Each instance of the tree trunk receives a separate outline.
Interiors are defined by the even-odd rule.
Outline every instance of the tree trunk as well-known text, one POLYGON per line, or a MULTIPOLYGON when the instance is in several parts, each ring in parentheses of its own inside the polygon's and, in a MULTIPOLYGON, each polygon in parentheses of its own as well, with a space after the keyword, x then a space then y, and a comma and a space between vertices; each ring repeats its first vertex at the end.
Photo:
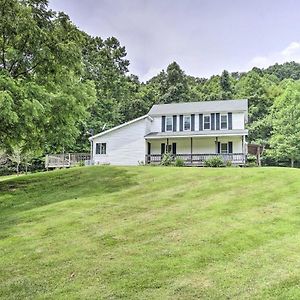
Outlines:
POLYGON ((19 175, 19 164, 17 162, 16 172, 17 170, 17 175, 19 175))
POLYGON ((292 157, 291 162, 291 167, 294 168, 294 159, 292 157))

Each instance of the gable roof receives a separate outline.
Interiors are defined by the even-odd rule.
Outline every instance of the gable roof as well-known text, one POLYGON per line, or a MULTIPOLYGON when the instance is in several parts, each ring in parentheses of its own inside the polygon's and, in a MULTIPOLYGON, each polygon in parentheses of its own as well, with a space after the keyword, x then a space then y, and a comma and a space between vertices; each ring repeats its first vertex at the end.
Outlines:
POLYGON ((232 112, 243 111, 248 112, 248 99, 241 99, 239 100, 225 100, 209 101, 189 102, 179 103, 163 104, 153 105, 148 114, 151 116, 155 115, 176 114, 204 113, 219 112, 232 112))
POLYGON ((90 141, 94 139, 95 138, 99 137, 116 130, 131 124, 139 121, 143 119, 149 118, 151 121, 152 119, 149 115, 145 115, 130 121, 114 127, 105 131, 102 132, 90 137, 89 139, 90 141))

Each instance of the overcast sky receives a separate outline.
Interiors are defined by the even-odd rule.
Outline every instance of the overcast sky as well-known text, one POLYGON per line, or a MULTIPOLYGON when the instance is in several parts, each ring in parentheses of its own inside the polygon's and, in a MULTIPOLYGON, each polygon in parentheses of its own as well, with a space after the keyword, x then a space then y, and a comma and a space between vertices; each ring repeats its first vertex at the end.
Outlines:
POLYGON ((74 23, 81 29, 92 35, 104 38, 114 36, 126 47, 130 66, 130 72, 139 76, 140 80, 144 81, 149 79, 173 61, 177 61, 187 74, 202 77, 206 77, 220 73, 225 69, 229 71, 245 71, 254 66, 265 67, 276 62, 292 61, 300 61, 300 1, 294 0, 130 0, 50 0, 50 7, 57 11, 63 11, 69 15, 74 23))

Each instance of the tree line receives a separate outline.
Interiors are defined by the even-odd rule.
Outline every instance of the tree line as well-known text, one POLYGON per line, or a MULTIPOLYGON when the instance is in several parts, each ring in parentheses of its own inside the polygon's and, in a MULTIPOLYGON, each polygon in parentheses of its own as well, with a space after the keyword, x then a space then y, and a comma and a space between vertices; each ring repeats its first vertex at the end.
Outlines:
POLYGON ((187 75, 176 62, 172 62, 167 68, 146 82, 140 82, 137 76, 128 73, 129 62, 126 56, 126 50, 114 36, 106 39, 91 36, 77 28, 66 14, 49 9, 47 0, 0 0, 0 162, 5 161, 4 156, 18 165, 48 153, 68 151, 83 152, 89 149, 88 136, 93 132, 99 132, 147 113, 151 106, 156 103, 162 103, 249 98, 249 142, 263 144, 266 149, 264 159, 265 164, 277 164, 284 160, 293 164, 300 161, 300 64, 293 62, 289 62, 264 69, 254 68, 248 72, 229 72, 225 70, 221 74, 206 78, 200 78, 187 75))

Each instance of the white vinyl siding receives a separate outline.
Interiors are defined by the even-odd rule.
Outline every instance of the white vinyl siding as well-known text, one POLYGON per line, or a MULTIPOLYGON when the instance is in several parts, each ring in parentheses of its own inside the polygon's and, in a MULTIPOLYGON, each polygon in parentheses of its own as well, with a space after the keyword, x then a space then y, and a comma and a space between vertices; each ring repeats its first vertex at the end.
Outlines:
POLYGON ((144 137, 149 131, 150 127, 148 123, 151 122, 147 119, 142 119, 138 121, 113 131, 101 136, 94 138, 94 147, 93 151, 94 155, 93 159, 95 164, 127 165, 138 165, 139 161, 145 161, 146 146, 146 142, 144 137), (106 143, 106 155, 96 154, 96 143, 106 143))

